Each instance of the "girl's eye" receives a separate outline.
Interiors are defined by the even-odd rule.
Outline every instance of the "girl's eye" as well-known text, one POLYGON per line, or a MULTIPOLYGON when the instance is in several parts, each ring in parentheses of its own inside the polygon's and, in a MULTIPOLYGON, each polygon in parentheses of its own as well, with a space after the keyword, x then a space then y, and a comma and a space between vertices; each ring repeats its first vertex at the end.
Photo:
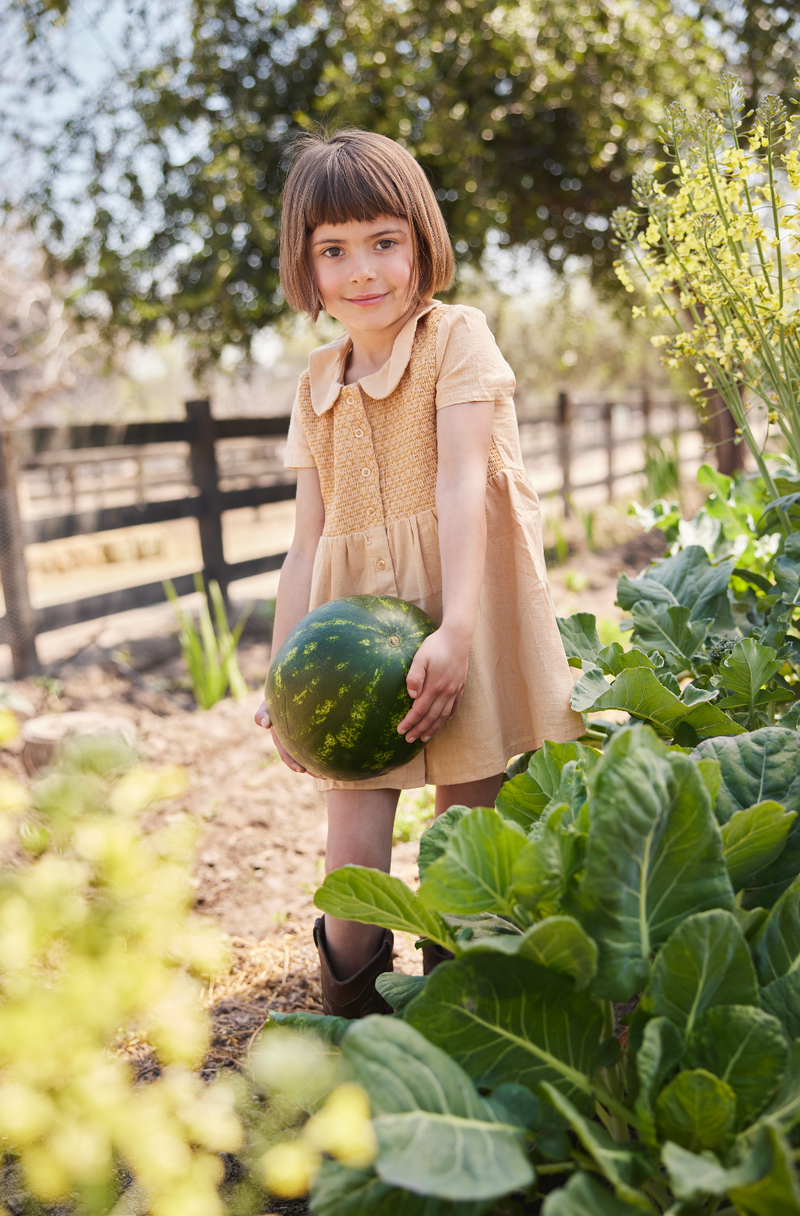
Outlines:
POLYGON ((396 244, 396 241, 390 238, 383 238, 378 243, 378 248, 384 249, 388 249, 392 247, 396 244))
POLYGON ((342 251, 340 247, 329 247, 323 250, 323 257, 327 257, 334 258, 338 257, 342 251))

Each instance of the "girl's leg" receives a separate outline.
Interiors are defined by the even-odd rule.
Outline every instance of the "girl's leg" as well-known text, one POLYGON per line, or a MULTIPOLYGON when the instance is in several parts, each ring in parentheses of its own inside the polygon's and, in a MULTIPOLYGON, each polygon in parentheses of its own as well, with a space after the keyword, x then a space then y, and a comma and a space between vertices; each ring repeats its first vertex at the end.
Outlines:
POLYGON ((437 786, 435 798, 435 816, 437 817, 454 805, 463 805, 471 808, 478 806, 493 807, 502 782, 502 772, 494 776, 475 781, 456 784, 437 786))
MULTIPOLYGON (((328 826, 326 857, 326 874, 346 864, 356 864, 389 872, 391 864, 392 835, 399 790, 380 789, 376 790, 331 790, 327 792, 328 826)), ((329 960, 337 978, 342 981, 358 972, 375 954, 385 933, 381 927, 335 918, 325 914, 325 931, 329 960)))

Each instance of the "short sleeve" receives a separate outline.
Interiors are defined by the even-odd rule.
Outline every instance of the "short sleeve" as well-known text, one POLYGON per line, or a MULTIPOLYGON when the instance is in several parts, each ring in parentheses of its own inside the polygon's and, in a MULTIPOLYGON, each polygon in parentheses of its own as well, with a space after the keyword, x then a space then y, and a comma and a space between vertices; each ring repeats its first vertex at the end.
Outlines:
POLYGON ((515 385, 514 374, 500 352, 483 313, 475 308, 458 305, 449 309, 438 329, 436 358, 437 366, 436 409, 469 401, 493 401, 497 404, 513 400, 515 385))
POLYGON ((291 415, 286 448, 283 463, 285 467, 293 468, 316 467, 316 462, 308 445, 300 413, 299 392, 294 401, 291 415))

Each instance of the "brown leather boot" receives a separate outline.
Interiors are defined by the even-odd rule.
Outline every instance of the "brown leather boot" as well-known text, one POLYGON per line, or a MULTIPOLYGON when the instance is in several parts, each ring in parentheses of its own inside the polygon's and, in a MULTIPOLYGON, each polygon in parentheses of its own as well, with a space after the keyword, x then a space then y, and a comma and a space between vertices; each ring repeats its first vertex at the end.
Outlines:
POLYGON ((422 947, 423 965, 423 975, 428 976, 440 963, 454 959, 453 953, 438 944, 429 942, 422 947))
POLYGON ((314 930, 314 940, 319 953, 323 1004, 323 1013, 351 1019, 361 1018, 373 1014, 390 1014, 394 1011, 375 989, 375 980, 383 973, 393 971, 392 953, 393 949, 393 934, 385 929, 380 947, 371 960, 354 975, 343 981, 338 980, 335 976, 328 958, 323 917, 316 920, 314 930))

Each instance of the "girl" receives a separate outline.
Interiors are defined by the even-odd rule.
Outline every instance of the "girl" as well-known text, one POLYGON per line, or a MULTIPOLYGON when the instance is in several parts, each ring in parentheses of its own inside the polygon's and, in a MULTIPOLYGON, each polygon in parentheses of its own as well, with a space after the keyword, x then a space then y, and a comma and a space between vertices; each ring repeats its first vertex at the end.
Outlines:
MULTIPOLYGON (((344 325, 345 335, 312 353, 293 408, 285 464, 297 470, 296 534, 280 575, 272 653, 306 612, 325 602, 355 594, 389 594, 421 606, 439 626, 417 651, 406 682, 414 704, 398 729, 410 741, 420 738, 428 745, 417 759, 383 777, 353 783, 316 781, 328 794, 327 872, 349 862, 390 871, 393 819, 400 790, 435 784, 437 816, 452 805, 493 805, 508 757, 539 747, 544 739, 563 742, 583 734, 583 720, 568 706, 572 684, 546 581, 538 501, 523 468, 513 401, 514 379, 478 309, 440 304, 433 296, 450 285, 454 261, 444 220, 424 172, 408 152, 385 136, 350 130, 326 139, 309 137, 301 145, 285 185, 279 272, 288 304, 316 320, 322 308, 344 325)), ((378 974, 391 969, 392 934, 377 927, 327 917, 316 922, 325 1012, 351 1017, 388 1009, 373 987, 378 974)), ((437 946, 425 948, 425 973, 444 955, 437 946)), ((294 771, 304 772, 274 737, 281 759, 294 771)), ((263 702, 255 722, 270 727, 263 702)))

